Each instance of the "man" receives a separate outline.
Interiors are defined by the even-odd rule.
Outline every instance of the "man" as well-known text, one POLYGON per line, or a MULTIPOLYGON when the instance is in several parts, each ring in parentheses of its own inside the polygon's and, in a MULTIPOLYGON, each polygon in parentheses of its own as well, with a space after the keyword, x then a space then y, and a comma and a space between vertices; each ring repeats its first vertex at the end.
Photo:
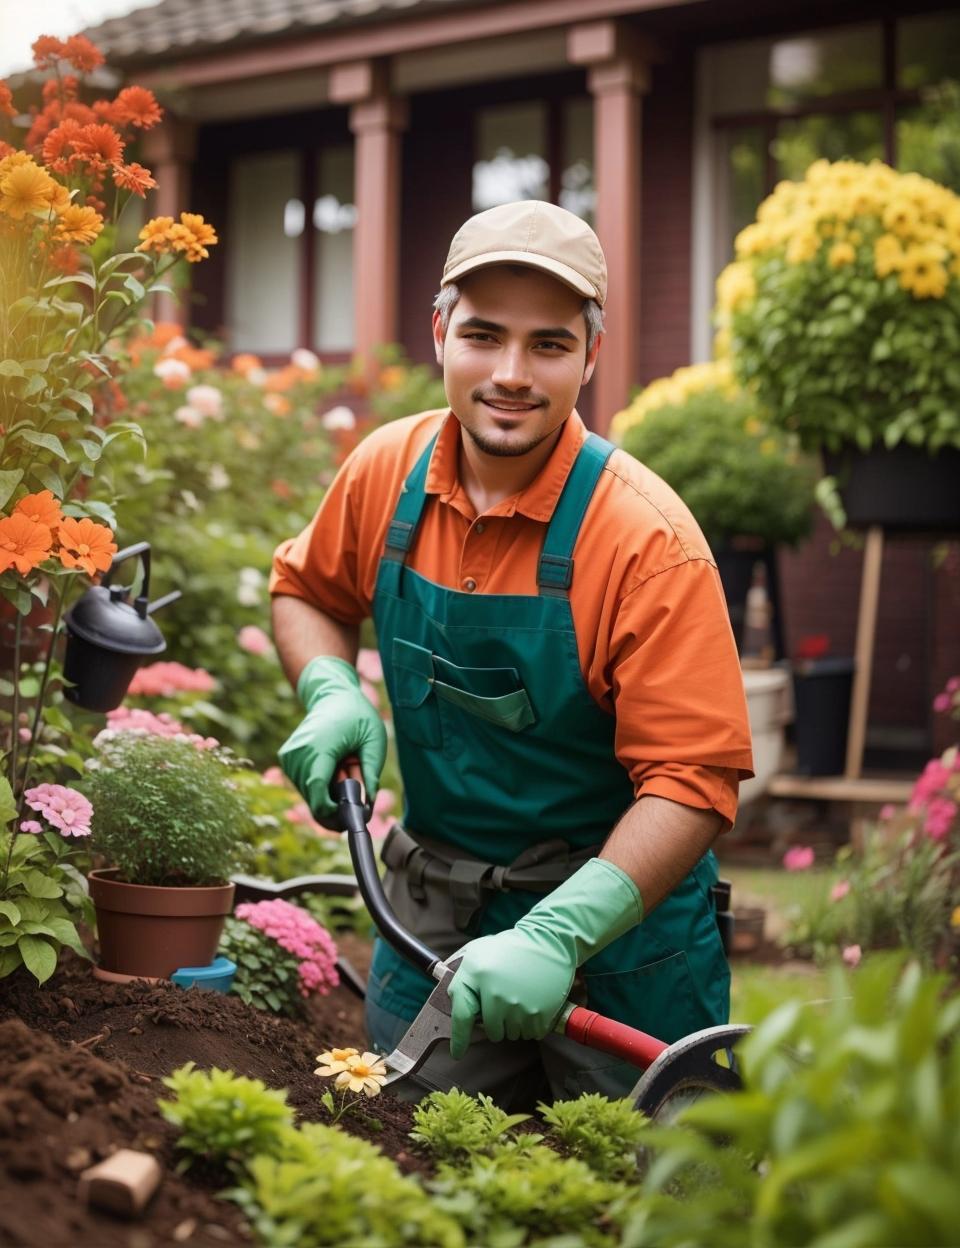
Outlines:
MULTIPOLYGON (((444 957, 463 951, 454 982, 452 1053, 436 1052, 415 1078, 410 1095, 454 1085, 492 1095, 504 1106, 595 1090, 625 1096, 638 1071, 574 1044, 551 1030, 568 997, 669 1041, 727 1019, 729 976, 710 900, 717 869, 709 846, 735 816, 738 779, 753 774, 740 669, 714 561, 692 517, 669 487, 629 456, 586 431, 573 406, 598 361, 607 269, 597 236, 579 217, 535 200, 495 207, 468 220, 452 241, 432 322, 450 409, 408 417, 374 431, 347 460, 307 529, 277 550, 271 584, 277 650, 309 713, 280 751, 281 764, 319 817, 332 810, 329 784, 339 760, 356 753, 368 795, 375 793, 387 746, 382 721, 361 693, 355 667, 360 622, 373 614, 388 689, 405 792, 405 817, 383 845, 387 896, 402 921, 444 957)), ((378 941, 369 982, 367 1018, 371 1041, 383 1052, 394 1046, 434 985, 378 941)))

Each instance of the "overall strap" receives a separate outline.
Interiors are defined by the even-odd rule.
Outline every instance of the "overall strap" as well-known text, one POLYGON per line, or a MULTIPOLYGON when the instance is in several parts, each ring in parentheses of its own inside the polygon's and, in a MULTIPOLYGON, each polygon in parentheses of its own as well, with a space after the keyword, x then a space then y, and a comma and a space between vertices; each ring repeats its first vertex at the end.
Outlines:
POLYGON ((431 457, 438 435, 434 435, 409 474, 400 493, 393 517, 388 527, 383 558, 403 564, 412 546, 425 503, 426 497, 424 487, 431 457))
POLYGON ((581 447, 562 491, 546 534, 538 566, 538 587, 541 595, 568 597, 573 575, 573 552, 582 521, 604 466, 615 449, 613 444, 591 432, 581 447))

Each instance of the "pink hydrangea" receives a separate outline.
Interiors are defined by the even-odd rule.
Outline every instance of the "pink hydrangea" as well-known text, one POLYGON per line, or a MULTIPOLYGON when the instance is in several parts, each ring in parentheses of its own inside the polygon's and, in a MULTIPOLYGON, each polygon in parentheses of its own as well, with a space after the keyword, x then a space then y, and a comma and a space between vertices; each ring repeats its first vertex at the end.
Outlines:
POLYGON ((240 629, 237 635, 237 641, 239 646, 248 653, 259 656, 268 654, 272 649, 272 642, 266 631, 255 625, 247 625, 240 629))
POLYGON ((923 827, 925 834, 934 840, 941 841, 947 838, 958 810, 957 803, 945 797, 938 796, 930 799, 926 804, 923 827))
POLYGON ((140 735, 154 735, 185 740, 199 749, 213 749, 218 747, 219 743, 215 738, 188 732, 184 726, 172 716, 166 712, 158 714, 139 708, 130 708, 122 706, 107 713, 108 727, 99 734, 95 740, 94 745, 102 744, 118 732, 128 732, 140 735))
POLYGON ((813 848, 808 846, 793 846, 784 854, 783 863, 784 868, 789 871, 800 871, 808 869, 813 865, 815 856, 813 848))
POLYGON ((83 837, 91 835, 90 823, 93 815, 93 807, 84 795, 68 787, 55 784, 41 784, 25 791, 26 806, 42 815, 44 819, 64 836, 83 837))
POLYGON ((212 675, 203 668, 193 669, 174 661, 161 661, 141 667, 135 674, 128 689, 128 695, 171 697, 180 692, 196 692, 207 693, 216 689, 216 682, 212 675))
POLYGON ((950 777, 951 772, 938 757, 929 761, 915 784, 910 797, 909 808, 911 812, 917 812, 932 797, 938 794, 945 786, 950 777))
POLYGON ((307 997, 314 993, 325 995, 340 983, 336 967, 337 949, 327 930, 303 909, 280 899, 251 903, 242 903, 235 908, 235 915, 266 935, 299 960, 298 970, 301 996, 307 997))

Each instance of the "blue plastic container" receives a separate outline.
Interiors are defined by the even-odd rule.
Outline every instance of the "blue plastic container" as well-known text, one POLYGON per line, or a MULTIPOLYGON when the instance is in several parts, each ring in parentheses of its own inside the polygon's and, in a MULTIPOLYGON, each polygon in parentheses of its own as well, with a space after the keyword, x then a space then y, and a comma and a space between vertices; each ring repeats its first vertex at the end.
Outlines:
POLYGON ((179 968, 171 976, 171 982, 184 989, 194 986, 204 989, 225 993, 229 992, 237 969, 236 964, 227 957, 219 956, 208 966, 179 968))

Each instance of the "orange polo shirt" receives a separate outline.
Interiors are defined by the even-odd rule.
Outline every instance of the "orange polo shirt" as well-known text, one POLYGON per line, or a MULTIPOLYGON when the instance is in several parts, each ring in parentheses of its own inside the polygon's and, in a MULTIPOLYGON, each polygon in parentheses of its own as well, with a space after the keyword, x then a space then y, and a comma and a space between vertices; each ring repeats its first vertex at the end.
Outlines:
MULTIPOLYGON (((666 483, 628 454, 617 449, 602 472, 576 541, 570 601, 584 681, 597 703, 616 718, 615 753, 633 781, 636 795, 654 794, 696 808, 717 810, 729 825, 735 817, 739 779, 752 776, 751 742, 741 671, 717 570, 705 539, 686 506, 666 483)), ((272 594, 301 597, 342 623, 356 625, 369 616, 385 537, 403 483, 432 436, 439 431, 425 485, 427 500, 408 565, 424 577, 449 588, 487 594, 537 595, 536 571, 545 531, 587 430, 576 412, 567 421, 550 457, 532 484, 478 516, 459 479, 460 425, 451 412, 442 409, 398 420, 374 430, 348 457, 306 529, 276 548, 269 588, 272 594)))

